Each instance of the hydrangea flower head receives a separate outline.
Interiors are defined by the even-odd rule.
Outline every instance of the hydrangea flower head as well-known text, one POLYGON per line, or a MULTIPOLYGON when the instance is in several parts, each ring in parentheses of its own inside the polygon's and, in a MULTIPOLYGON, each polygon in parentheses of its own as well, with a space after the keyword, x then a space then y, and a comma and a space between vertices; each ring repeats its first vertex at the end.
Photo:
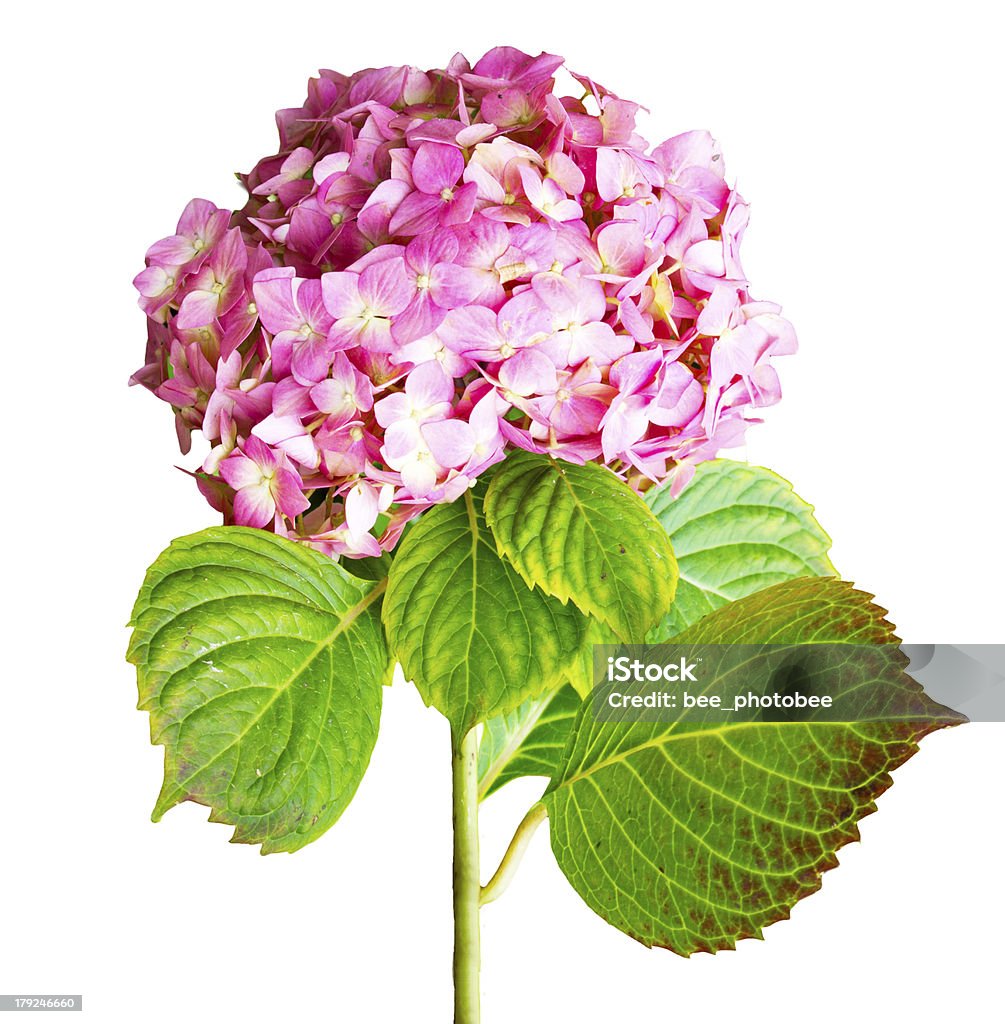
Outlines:
POLYGON ((441 70, 393 67, 313 78, 303 107, 278 111, 279 151, 241 177, 249 201, 233 213, 198 198, 185 207, 174 234, 152 245, 135 283, 148 323, 146 362, 133 378, 173 406, 183 451, 200 429, 212 447, 197 477, 202 491, 228 522, 275 530, 337 557, 365 557, 394 547, 408 521, 435 503, 453 501, 514 447, 576 462, 601 461, 639 491, 670 476, 679 491, 700 461, 738 443, 758 410, 781 397, 772 357, 795 351, 795 334, 775 304, 752 299, 739 257, 748 204, 726 182, 719 147, 706 131, 688 131, 653 148, 636 132, 637 105, 574 73, 575 95, 562 95, 555 82, 563 59, 500 46, 472 65, 460 54, 441 70))

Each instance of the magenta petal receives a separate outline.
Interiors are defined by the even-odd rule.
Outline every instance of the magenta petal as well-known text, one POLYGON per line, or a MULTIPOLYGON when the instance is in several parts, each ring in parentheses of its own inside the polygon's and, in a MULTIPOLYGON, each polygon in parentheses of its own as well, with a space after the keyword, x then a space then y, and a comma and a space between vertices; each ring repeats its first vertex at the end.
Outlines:
POLYGON ((289 469, 279 469, 273 479, 272 488, 276 504, 281 512, 291 519, 305 510, 309 507, 309 501, 302 492, 302 482, 299 476, 289 469))
POLYGON ((448 226, 466 224, 472 217, 477 199, 477 186, 473 183, 469 183, 456 190, 445 211, 442 216, 442 223, 448 226))
POLYGON ((419 192, 413 192, 401 202, 390 219, 389 230, 392 234, 415 235, 435 229, 439 221, 440 211, 444 201, 438 196, 432 196, 419 192))

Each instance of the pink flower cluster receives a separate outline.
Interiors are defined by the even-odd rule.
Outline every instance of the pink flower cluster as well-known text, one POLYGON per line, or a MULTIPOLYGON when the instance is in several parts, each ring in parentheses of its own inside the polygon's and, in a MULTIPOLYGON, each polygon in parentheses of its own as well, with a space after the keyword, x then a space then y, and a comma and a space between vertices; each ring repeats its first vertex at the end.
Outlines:
POLYGON ((335 555, 362 557, 393 547, 406 523, 430 505, 455 499, 513 446, 577 462, 602 461, 639 490, 670 475, 681 488, 697 463, 740 441, 752 410, 777 402, 780 392, 771 357, 795 351, 795 335, 774 304, 752 300, 738 257, 748 206, 726 183, 718 147, 706 131, 685 132, 650 150, 634 126, 639 106, 574 73, 578 96, 557 95, 554 76, 563 59, 501 47, 473 65, 458 54, 444 71, 391 67, 344 76, 327 70, 311 81, 305 106, 277 113, 281 149, 242 178, 250 200, 234 214, 198 199, 186 207, 174 235, 153 245, 135 282, 149 325, 146 365, 133 377, 174 407, 183 452, 197 428, 214 446, 198 474, 199 487, 229 522, 273 529, 335 555))

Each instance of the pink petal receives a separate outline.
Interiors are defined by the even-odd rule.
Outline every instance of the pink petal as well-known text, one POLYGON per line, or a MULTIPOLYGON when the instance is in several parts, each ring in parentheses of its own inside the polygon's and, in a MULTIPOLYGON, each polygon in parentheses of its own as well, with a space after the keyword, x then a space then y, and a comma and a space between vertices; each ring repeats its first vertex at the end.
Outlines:
POLYGON ((261 468, 253 461, 241 453, 236 453, 224 459, 220 466, 221 475, 228 485, 237 490, 255 486, 263 481, 263 474, 261 468))
POLYGON ((263 483, 256 486, 239 489, 234 498, 234 519, 237 524, 257 528, 263 528, 272 522, 276 509, 275 502, 267 484, 263 483))
POLYGON ((199 290, 191 292, 183 299, 175 323, 178 328, 182 330, 204 326, 211 324, 216 317, 219 306, 220 295, 216 292, 199 290))
POLYGON ((459 246, 457 239, 452 233, 439 232, 435 234, 417 237, 410 242, 405 251, 406 262, 418 274, 431 274, 438 263, 451 263, 458 254, 459 246))
POLYGON ((664 379, 660 391, 648 410, 649 419, 657 425, 679 427, 691 421, 701 408, 704 401, 704 390, 687 368, 678 363, 670 363, 663 369, 664 379))
POLYGON ((454 192, 453 196, 441 218, 444 225, 460 225, 468 222, 472 217, 477 200, 477 188, 473 182, 462 186, 454 192))
POLYGON ((434 195, 438 197, 441 191, 452 188, 460 176, 464 168, 464 159, 460 151, 455 147, 433 142, 428 142, 421 145, 416 153, 412 168, 412 175, 416 188, 428 195, 434 195))
POLYGON ((286 330, 297 330, 303 324, 303 318, 296 306, 293 296, 293 282, 296 271, 291 267, 267 269, 258 273, 253 281, 253 293, 259 317, 263 325, 273 334, 286 330))
POLYGON ((651 324, 645 319, 632 299, 626 299, 619 303, 619 314, 622 324, 631 334, 634 339, 643 344, 651 344, 654 340, 654 334, 651 324))
POLYGON ((181 267, 195 257, 198 251, 195 247, 191 238, 181 235, 174 235, 160 240, 152 245, 146 252, 146 259, 152 264, 168 267, 181 267))
POLYGON ((312 335, 309 339, 294 345, 291 363, 292 373, 299 383, 307 386, 320 381, 326 377, 335 346, 325 335, 312 335))
POLYGON ((292 519, 304 511, 309 507, 309 501, 302 492, 302 482, 299 476, 291 470, 280 468, 273 479, 272 489, 277 507, 283 514, 292 519))
POLYGON ((393 316, 405 309, 414 294, 414 289, 406 276, 404 259, 398 257, 370 265, 361 274, 359 280, 359 294, 368 311, 383 316, 393 316))
POLYGON ((601 433, 602 448, 605 461, 609 462, 618 457, 631 445, 643 437, 649 422, 646 412, 649 400, 643 396, 622 394, 616 397, 606 415, 601 433))
POLYGON ((404 345, 424 337, 435 331, 443 321, 446 311, 432 301, 428 288, 418 293, 407 308, 395 318, 392 330, 393 337, 399 345, 404 345))
POLYGON ((627 277, 634 276, 645 264, 645 245, 641 230, 636 223, 612 221, 602 228, 596 234, 596 245, 604 265, 603 272, 617 274, 627 277))

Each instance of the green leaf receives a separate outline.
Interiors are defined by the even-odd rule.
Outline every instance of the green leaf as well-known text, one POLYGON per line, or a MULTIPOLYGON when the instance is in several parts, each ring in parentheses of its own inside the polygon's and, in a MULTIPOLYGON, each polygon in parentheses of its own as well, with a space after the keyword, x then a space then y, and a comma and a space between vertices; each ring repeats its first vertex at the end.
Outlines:
POLYGON ((492 718, 487 722, 480 742, 478 764, 479 798, 483 799, 513 779, 525 776, 551 777, 564 750, 572 723, 582 702, 581 697, 572 686, 567 684, 557 688, 542 697, 527 701, 508 714, 492 718))
MULTIPOLYGON (((837 865, 836 850, 859 837, 856 821, 875 809, 874 800, 892 784, 888 773, 910 757, 925 734, 962 720, 961 716, 931 701, 902 668, 904 657, 880 681, 843 674, 839 686, 878 685, 889 687, 902 716, 850 724, 806 721, 702 721, 698 718, 673 721, 598 721, 586 703, 577 715, 568 747, 544 797, 551 823, 552 846, 562 871, 589 906, 611 924, 648 946, 663 946, 681 954, 732 948, 739 938, 760 936, 762 927, 788 916, 792 905, 821 886, 821 872, 837 865)), ((673 643, 897 643, 883 612, 866 595, 833 578, 812 578, 780 583, 710 614, 673 643)))
POLYGON ((565 681, 540 698, 531 699, 509 714, 488 720, 479 750, 479 799, 486 797, 514 778, 525 776, 550 777, 565 746, 580 703, 592 692, 594 684, 594 644, 616 644, 620 641, 607 624, 588 617, 582 643, 561 675, 565 681))
POLYGON ((677 572, 674 554, 666 534, 644 501, 607 468, 594 464, 580 466, 541 455, 516 450, 499 467, 486 493, 485 515, 501 552, 516 568, 529 585, 536 586, 565 603, 571 600, 582 612, 608 623, 623 640, 639 640, 663 617, 673 601, 677 572))
POLYGON ((530 590, 514 569, 500 557, 482 511, 483 487, 479 487, 450 504, 435 506, 422 516, 403 539, 393 562, 382 612, 387 632, 406 677, 414 681, 424 701, 448 717, 456 735, 462 735, 477 723, 511 711, 528 699, 539 697, 554 687, 582 642, 586 622, 578 612, 538 590, 530 590))
POLYGON ((609 625, 589 616, 585 621, 585 629, 582 641, 570 662, 563 671, 562 676, 576 691, 583 700, 593 691, 595 670, 594 661, 594 645, 619 644, 619 638, 609 625))
POLYGON ((814 575, 838 575, 827 555, 831 541, 813 516, 813 508, 796 495, 787 481, 769 470, 729 460, 715 460, 701 464, 685 490, 674 500, 667 485, 648 492, 645 498, 670 537, 681 573, 674 603, 667 615, 647 638, 650 643, 664 642, 718 607, 785 580, 814 575))
POLYGON ((358 579, 374 582, 379 582, 388 576, 392 562, 392 555, 388 552, 382 552, 381 556, 373 557, 355 558, 343 557, 338 564, 350 575, 358 579))
POLYGON ((262 844, 262 853, 297 850, 320 836, 336 821, 353 796, 366 769, 377 736, 382 685, 392 669, 379 620, 379 601, 386 584, 361 582, 317 551, 263 531, 238 527, 217 527, 175 540, 150 567, 133 609, 128 659, 137 666, 140 708, 149 712, 152 742, 165 745, 164 783, 153 814, 154 821, 179 802, 190 800, 212 808, 210 820, 235 825, 232 842, 262 844))

